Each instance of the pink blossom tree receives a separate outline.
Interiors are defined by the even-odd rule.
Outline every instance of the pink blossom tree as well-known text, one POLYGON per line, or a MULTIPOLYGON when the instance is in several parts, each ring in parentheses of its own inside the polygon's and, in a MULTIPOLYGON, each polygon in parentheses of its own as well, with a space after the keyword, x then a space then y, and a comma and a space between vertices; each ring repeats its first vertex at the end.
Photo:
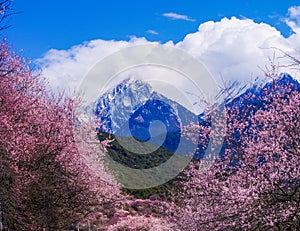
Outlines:
POLYGON ((0 103, 1 107, 0 116, 0 208, 2 212, 2 219, 5 226, 11 230, 65 230, 73 223, 79 222, 93 213, 100 211, 105 214, 113 213, 114 205, 120 197, 120 190, 118 184, 113 180, 113 175, 106 170, 101 159, 102 152, 100 144, 86 142, 92 132, 96 138, 96 130, 86 130, 89 126, 84 126, 76 120, 78 115, 74 111, 78 101, 62 96, 54 97, 46 88, 44 81, 41 77, 34 77, 25 61, 15 54, 11 53, 4 42, 0 48, 0 103))
MULTIPOLYGON (((231 107, 227 109, 227 131, 224 154, 205 172, 200 171, 201 162, 192 165, 186 173, 188 179, 184 184, 184 192, 174 197, 174 207, 170 210, 174 215, 173 220, 184 230, 298 230, 300 226, 300 138, 299 130, 300 122, 300 96, 299 89, 294 89, 292 85, 278 85, 275 78, 260 96, 249 94, 246 99, 250 100, 254 98, 263 104, 258 110, 254 110, 254 106, 244 101, 244 107, 238 102, 231 107)), ((276 72, 272 72, 270 76, 275 76, 276 72)))
POLYGON ((156 217, 150 216, 129 216, 119 220, 116 224, 111 225, 107 227, 107 231, 159 231, 175 231, 179 230, 175 224, 171 223, 164 219, 156 217))

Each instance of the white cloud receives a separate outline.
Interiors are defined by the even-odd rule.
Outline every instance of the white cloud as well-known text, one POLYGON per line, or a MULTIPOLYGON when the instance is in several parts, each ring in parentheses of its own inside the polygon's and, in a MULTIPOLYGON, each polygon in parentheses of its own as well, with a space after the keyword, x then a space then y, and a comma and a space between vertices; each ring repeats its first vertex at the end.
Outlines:
POLYGON ((289 16, 293 18, 298 18, 299 20, 300 16, 300 6, 292 6, 294 7, 290 7, 288 10, 289 16))
POLYGON ((98 62, 102 59, 111 54, 123 48, 130 46, 144 44, 149 42, 146 39, 133 37, 128 41, 116 41, 112 40, 108 41, 99 39, 86 42, 82 44, 73 46, 68 50, 62 50, 52 49, 47 52, 43 57, 37 60, 37 64, 42 67, 42 72, 44 76, 48 79, 50 85, 53 89, 64 88, 68 91, 73 91, 79 87, 80 83, 91 68, 98 62))
MULTIPOLYGON (((215 78, 219 79, 221 74, 225 80, 249 80, 251 76, 255 77, 264 75, 258 67, 259 66, 263 68, 269 64, 268 58, 273 56, 275 51, 274 47, 291 53, 296 49, 300 49, 300 34, 295 34, 288 38, 284 38, 279 31, 267 24, 263 23, 256 23, 249 19, 238 19, 234 17, 230 19, 224 18, 218 22, 211 21, 201 24, 197 32, 189 34, 185 37, 183 41, 179 42, 176 46, 190 53, 203 62, 211 72, 215 78)), ((282 56, 278 50, 276 55, 282 56)), ((283 62, 285 60, 278 60, 283 62)), ((283 69, 281 71, 287 71, 283 69)))
POLYGON ((194 22, 196 21, 195 19, 188 17, 190 16, 175 13, 171 12, 167 13, 161 14, 165 17, 175 20, 182 20, 194 22))
MULTIPOLYGON (((170 46, 174 46, 187 52, 192 55, 203 63, 211 73, 218 83, 222 84, 221 75, 224 81, 247 81, 258 76, 263 76, 263 73, 258 66, 263 68, 270 64, 268 58, 273 56, 274 52, 278 58, 283 55, 277 50, 271 48, 275 47, 289 53, 296 55, 295 50, 300 50, 300 31, 295 31, 295 33, 287 38, 283 37, 277 29, 265 23, 256 23, 252 20, 248 19, 239 19, 232 17, 231 19, 225 18, 217 22, 210 21, 200 25, 198 31, 187 35, 181 42, 174 44, 171 40, 167 44, 170 46)), ((95 40, 71 47, 69 50, 59 50, 53 49, 47 52, 42 58, 37 61, 41 66, 43 71, 43 75, 47 77, 52 87, 56 88, 58 87, 72 89, 77 88, 89 70, 99 61, 105 57, 123 48, 134 45, 151 43, 144 38, 137 38, 133 37, 128 41, 115 41, 95 40)), ((299 79, 300 75, 297 70, 293 69, 282 68, 281 71, 288 72, 299 79)), ((277 59, 282 64, 287 64, 289 61, 285 59, 277 59)), ((294 10, 290 15, 295 15, 294 10)))
POLYGON ((157 31, 153 30, 147 30, 147 32, 148 34, 157 35, 159 34, 157 31))
POLYGON ((285 19, 286 24, 295 32, 300 33, 300 6, 293 6, 288 9, 288 18, 285 19))

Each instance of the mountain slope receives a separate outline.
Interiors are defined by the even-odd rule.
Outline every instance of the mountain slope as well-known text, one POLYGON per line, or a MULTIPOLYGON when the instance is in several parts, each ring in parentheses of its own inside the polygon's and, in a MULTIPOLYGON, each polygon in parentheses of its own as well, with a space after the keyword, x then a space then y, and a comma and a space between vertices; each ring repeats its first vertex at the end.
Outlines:
POLYGON ((96 104, 95 113, 99 119, 100 125, 99 131, 126 137, 132 136, 140 140, 149 142, 154 145, 164 147, 173 152, 176 151, 182 136, 181 131, 181 127, 188 125, 191 121, 198 124, 198 117, 180 104, 154 91, 149 84, 138 80, 130 79, 126 79, 115 87, 100 97, 96 104))

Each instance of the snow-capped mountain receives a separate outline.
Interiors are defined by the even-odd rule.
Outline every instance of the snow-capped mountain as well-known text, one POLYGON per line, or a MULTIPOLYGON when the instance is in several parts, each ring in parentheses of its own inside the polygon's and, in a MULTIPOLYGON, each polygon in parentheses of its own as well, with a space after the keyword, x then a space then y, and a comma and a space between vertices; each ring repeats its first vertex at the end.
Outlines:
POLYGON ((287 73, 283 73, 278 76, 278 78, 273 81, 268 82, 263 85, 259 83, 255 84, 249 88, 245 90, 242 94, 238 96, 226 103, 226 104, 230 109, 234 106, 238 105, 239 108, 242 109, 247 106, 252 105, 253 110, 255 111, 259 109, 263 106, 264 103, 266 103, 267 99, 272 97, 273 91, 281 91, 287 87, 288 85, 291 89, 292 90, 296 90, 300 91, 300 85, 298 81, 288 74, 287 73), (249 97, 249 95, 253 96, 254 97, 249 97), (265 98, 266 100, 263 99, 265 98))
MULTIPOLYGON (((274 80, 268 82, 264 84, 257 84, 245 90, 242 94, 227 102, 225 104, 228 109, 228 114, 230 114, 232 109, 235 108, 234 110, 238 109, 240 113, 235 115, 235 119, 239 119, 244 120, 243 119, 247 120, 247 116, 251 114, 255 114, 259 110, 265 110, 266 106, 272 102, 272 98, 278 93, 284 93, 282 97, 288 97, 288 95, 292 93, 286 90, 288 89, 300 92, 300 83, 290 75, 285 73, 282 73, 274 80), (244 109, 247 107, 247 110, 244 109)), ((224 149, 228 146, 225 140, 222 150, 220 154, 222 156, 224 149)), ((236 135, 235 139, 239 140, 240 134, 231 134, 236 135)), ((252 125, 249 119, 249 127, 252 125)))
POLYGON ((198 122, 198 117, 180 104, 154 91, 149 84, 140 80, 130 79, 126 79, 115 87, 101 96, 96 104, 95 111, 101 125, 99 129, 101 131, 121 136, 132 136, 140 140, 149 141, 152 137, 163 134, 167 135, 165 141, 162 145, 172 151, 176 150, 181 137, 181 127, 188 125, 191 121, 198 122))
MULTIPOLYGON (((101 96, 97 102, 95 109, 95 113, 99 119, 101 126, 99 130, 104 132, 111 133, 122 136, 132 136, 141 140, 148 141, 153 136, 158 136, 162 133, 167 133, 166 138, 162 146, 172 151, 176 150, 181 137, 181 132, 180 128, 190 124, 190 122, 199 123, 206 126, 210 124, 207 115, 204 114, 196 115, 181 105, 154 91, 149 84, 138 80, 130 79, 126 79, 115 87, 101 96), (151 126, 152 121, 161 121, 154 126, 151 126), (166 130, 162 129, 162 122, 166 130)), ((257 84, 247 89, 243 89, 243 93, 234 98, 229 100, 225 100, 224 104, 228 109, 230 114, 231 108, 237 106, 242 111, 244 107, 250 104, 253 112, 263 108, 264 103, 264 97, 272 97, 270 89, 274 83, 279 89, 288 85, 294 90, 300 91, 300 86, 299 82, 287 74, 282 74, 274 81, 263 84, 257 84), (255 96, 249 98, 249 95, 255 96)), ((199 147, 199 153, 195 153, 195 157, 200 158, 205 154, 205 146, 199 147)))
POLYGON ((176 131, 181 125, 185 125, 190 122, 190 119, 196 120, 197 116, 181 105, 154 91, 149 84, 140 80, 126 79, 115 87, 101 96, 96 104, 95 113, 98 117, 101 123, 100 131, 121 135, 127 135, 121 133, 124 132, 124 128, 129 128, 133 129, 137 126, 147 126, 151 121, 158 120, 162 121, 165 125, 168 131, 176 131))
POLYGON ((104 132, 111 133, 117 133, 124 123, 126 121, 130 118, 130 114, 136 110, 137 108, 141 106, 149 99, 153 92, 150 86, 139 81, 138 80, 126 79, 115 87, 101 96, 96 105, 95 114, 99 117, 101 124, 100 130, 104 132))

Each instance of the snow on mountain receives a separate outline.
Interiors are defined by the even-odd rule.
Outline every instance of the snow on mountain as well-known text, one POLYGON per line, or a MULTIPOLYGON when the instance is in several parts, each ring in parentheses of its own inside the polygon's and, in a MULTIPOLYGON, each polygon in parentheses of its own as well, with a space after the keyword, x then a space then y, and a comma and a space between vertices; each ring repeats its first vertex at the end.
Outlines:
POLYGON ((133 127, 150 125, 148 124, 154 120, 161 120, 169 130, 168 131, 174 130, 175 132, 176 128, 189 123, 190 119, 195 120, 197 116, 179 104, 154 91, 148 83, 138 80, 128 78, 109 91, 102 95, 96 103, 95 113, 98 117, 101 125, 100 130, 106 132, 120 135, 124 135, 124 129, 133 128, 133 127))
MULTIPOLYGON (((181 137, 181 127, 191 124, 189 122, 199 123, 203 125, 209 125, 210 123, 205 114, 196 115, 178 103, 169 99, 162 95, 155 92, 149 84, 139 80, 130 79, 126 79, 115 87, 101 96, 97 102, 94 111, 98 118, 101 125, 99 130, 104 132, 111 133, 122 136, 132 136, 141 140, 148 141, 153 135, 158 136, 165 131, 166 139, 162 146, 172 151, 177 149, 181 137), (160 123, 151 123, 155 121, 160 121, 160 123), (161 128, 163 123, 165 130, 161 128), (154 126, 150 125, 157 124, 154 126)), ((273 97, 270 94, 272 85, 281 86, 276 89, 287 86, 292 86, 292 89, 300 91, 300 84, 288 74, 281 74, 275 81, 262 84, 255 84, 249 88, 245 88, 241 94, 230 100, 225 100, 224 104, 230 112, 231 108, 237 106, 242 111, 245 107, 250 104, 253 112, 263 108, 264 103, 264 97, 273 97), (249 95, 255 96, 249 98, 249 95)), ((195 153, 195 157, 200 158, 205 154, 205 149, 206 145, 199 147, 199 153, 195 153)), ((225 141, 224 147, 227 145, 225 141)))

